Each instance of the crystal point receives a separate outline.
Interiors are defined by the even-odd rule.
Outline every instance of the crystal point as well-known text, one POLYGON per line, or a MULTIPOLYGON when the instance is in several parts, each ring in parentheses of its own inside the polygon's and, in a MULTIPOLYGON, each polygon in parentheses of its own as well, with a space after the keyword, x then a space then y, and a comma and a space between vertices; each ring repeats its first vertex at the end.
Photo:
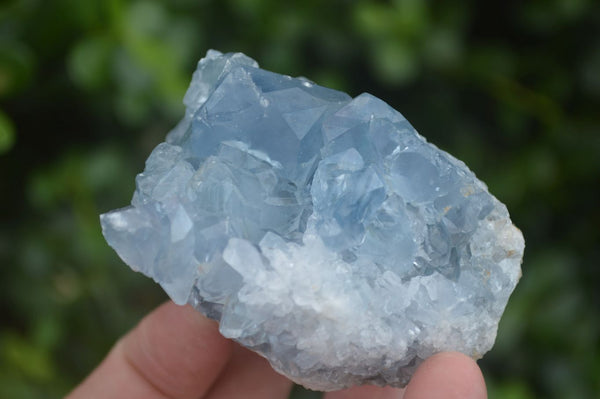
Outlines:
POLYGON ((518 280, 525 242, 519 230, 511 224, 506 207, 500 203, 462 162, 425 141, 401 114, 373 95, 363 94, 353 99, 344 93, 319 86, 303 78, 292 78, 260 69, 255 61, 240 53, 224 54, 211 50, 199 63, 184 101, 187 108, 184 118, 148 158, 144 172, 138 175, 131 206, 101 215, 103 235, 126 263, 157 281, 177 304, 189 303, 204 314, 219 321, 222 334, 264 355, 275 369, 307 387, 320 390, 335 390, 359 384, 404 386, 422 360, 439 351, 454 350, 478 359, 492 347, 501 315, 518 280))

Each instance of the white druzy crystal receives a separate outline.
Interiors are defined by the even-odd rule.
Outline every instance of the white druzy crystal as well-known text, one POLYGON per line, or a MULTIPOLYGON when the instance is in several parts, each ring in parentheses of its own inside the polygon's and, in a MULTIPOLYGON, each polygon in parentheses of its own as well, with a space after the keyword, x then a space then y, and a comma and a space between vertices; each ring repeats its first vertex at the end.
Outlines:
POLYGON ((519 278, 524 246, 522 234, 511 222, 506 209, 462 162, 425 141, 401 114, 367 93, 352 99, 348 95, 318 86, 303 78, 295 79, 259 69, 255 61, 243 55, 210 51, 200 62, 184 101, 188 109, 183 120, 149 156, 144 172, 138 175, 131 206, 101 215, 104 236, 126 263, 158 281, 174 301, 189 304, 220 323, 220 332, 266 357, 275 369, 311 389, 334 390, 358 384, 404 386, 422 360, 439 351, 454 350, 478 359, 493 346, 500 317, 519 278))

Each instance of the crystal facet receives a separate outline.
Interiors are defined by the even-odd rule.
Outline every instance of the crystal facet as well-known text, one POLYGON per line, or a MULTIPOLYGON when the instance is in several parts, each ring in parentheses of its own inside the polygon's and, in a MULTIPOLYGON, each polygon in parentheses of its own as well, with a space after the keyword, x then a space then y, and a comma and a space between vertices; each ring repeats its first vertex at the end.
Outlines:
POLYGON ((260 69, 255 61, 240 53, 224 54, 211 50, 199 63, 184 101, 187 108, 184 119, 149 156, 144 172, 138 175, 131 206, 101 215, 104 237, 126 263, 157 281, 177 304, 189 303, 209 317, 219 320, 221 333, 267 357, 275 369, 309 388, 332 391, 357 384, 404 386, 422 360, 439 351, 456 350, 478 359, 492 347, 501 315, 518 280, 525 242, 519 230, 511 224, 506 207, 498 201, 462 162, 425 141, 401 114, 373 95, 363 94, 353 99, 346 94, 317 85, 303 78, 292 78, 260 69))

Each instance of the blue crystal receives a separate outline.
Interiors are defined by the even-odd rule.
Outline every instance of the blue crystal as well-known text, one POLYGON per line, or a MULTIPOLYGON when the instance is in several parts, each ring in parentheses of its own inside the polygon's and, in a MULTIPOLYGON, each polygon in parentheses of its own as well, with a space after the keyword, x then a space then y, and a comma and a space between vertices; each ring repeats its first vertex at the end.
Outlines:
POLYGON ((224 54, 211 50, 199 63, 184 101, 187 109, 184 118, 148 158, 144 171, 136 177, 136 187, 131 206, 101 215, 104 237, 129 266, 155 279, 177 304, 189 303, 219 322, 221 333, 266 356, 276 370, 313 389, 330 390, 364 383, 403 386, 421 360, 440 350, 459 350, 477 359, 492 347, 499 319, 519 276, 524 244, 521 233, 511 224, 507 210, 462 162, 425 141, 401 114, 373 95, 363 94, 353 99, 345 93, 321 87, 303 78, 292 78, 260 69, 255 61, 242 54, 224 54))

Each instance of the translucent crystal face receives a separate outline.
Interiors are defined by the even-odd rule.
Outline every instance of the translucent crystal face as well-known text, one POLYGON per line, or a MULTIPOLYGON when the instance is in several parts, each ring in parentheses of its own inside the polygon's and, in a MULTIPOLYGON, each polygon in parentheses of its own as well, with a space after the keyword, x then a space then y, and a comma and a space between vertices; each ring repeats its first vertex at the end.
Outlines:
POLYGON ((131 206, 101 215, 102 229, 108 242, 129 266, 155 279, 177 304, 189 303, 208 316, 219 321, 221 333, 264 355, 278 371, 312 389, 331 390, 359 384, 404 386, 420 362, 435 352, 456 349, 477 359, 493 346, 499 319, 518 280, 524 245, 522 234, 512 224, 505 206, 495 199, 463 163, 425 141, 399 112, 367 93, 353 99, 343 93, 315 85, 306 79, 283 76, 260 69, 255 61, 242 54, 223 54, 211 50, 200 62, 184 100, 187 110, 183 120, 152 153, 137 180, 131 206))

